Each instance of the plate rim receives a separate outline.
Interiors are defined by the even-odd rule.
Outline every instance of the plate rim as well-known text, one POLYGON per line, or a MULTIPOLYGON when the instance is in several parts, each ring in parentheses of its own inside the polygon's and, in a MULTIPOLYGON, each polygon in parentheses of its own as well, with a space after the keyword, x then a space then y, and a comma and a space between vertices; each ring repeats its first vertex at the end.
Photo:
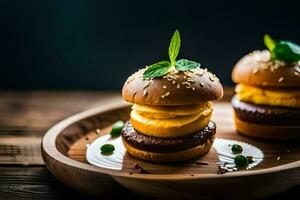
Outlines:
MULTIPOLYGON (((57 123, 48 130, 43 137, 42 141, 41 146, 42 155, 45 154, 60 163, 73 167, 107 175, 118 178, 122 178, 152 180, 175 180, 179 181, 207 179, 219 179, 249 176, 261 175, 273 173, 277 173, 284 172, 298 168, 300 168, 300 160, 285 164, 274 167, 262 169, 254 170, 250 170, 236 171, 233 173, 226 173, 221 175, 216 173, 204 174, 193 174, 193 176, 186 174, 179 175, 167 174, 143 174, 135 173, 131 174, 120 171, 102 168, 89 164, 79 162, 68 157, 59 152, 56 147, 55 142, 57 137, 66 127, 79 121, 108 111, 120 109, 130 106, 130 104, 124 101, 120 102, 116 102, 110 103, 103 105, 77 113, 64 119, 57 123)), ((49 168, 48 164, 44 158, 45 165, 49 168)))

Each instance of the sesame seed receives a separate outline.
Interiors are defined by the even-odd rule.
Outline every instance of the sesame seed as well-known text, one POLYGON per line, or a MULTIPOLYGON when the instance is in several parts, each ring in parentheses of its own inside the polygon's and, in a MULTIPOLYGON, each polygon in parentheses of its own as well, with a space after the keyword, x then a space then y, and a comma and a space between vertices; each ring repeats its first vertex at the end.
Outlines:
POLYGON ((270 65, 270 68, 271 72, 274 68, 278 69, 280 66, 281 65, 277 62, 276 62, 272 65, 270 65))
POLYGON ((163 88, 166 89, 168 88, 164 85, 163 88))
POLYGON ((260 68, 263 70, 267 70, 269 67, 269 65, 267 64, 262 64, 260 68))
POLYGON ((182 77, 185 79, 186 79, 186 76, 182 77))
POLYGON ((280 77, 278 80, 278 82, 282 82, 284 79, 284 77, 280 77))
POLYGON ((143 92, 143 96, 146 96, 147 95, 147 91, 145 89, 143 92))
POLYGON ((192 87, 192 90, 195 91, 195 89, 196 88, 192 87))
POLYGON ((277 158, 278 162, 281 158, 279 155, 277 158))
POLYGON ((180 87, 180 84, 177 84, 177 89, 181 88, 180 87))
POLYGON ((214 82, 214 78, 211 76, 209 76, 209 79, 213 82, 214 82))
POLYGON ((145 88, 149 86, 149 81, 146 81, 144 87, 145 88))
POLYGON ((294 74, 296 76, 300 76, 300 74, 299 73, 295 71, 294 74))
POLYGON ((200 82, 200 86, 203 87, 204 87, 204 83, 202 82, 200 82))
POLYGON ((96 134, 100 134, 100 129, 96 129, 96 134))
POLYGON ((191 84, 188 82, 182 82, 182 85, 187 85, 186 88, 191 88, 191 84))
POLYGON ((164 96, 166 97, 170 95, 170 92, 167 92, 164 96))
POLYGON ((276 70, 281 66, 279 65, 274 65, 273 68, 275 70, 276 70))
POLYGON ((176 81, 174 80, 173 79, 172 84, 176 84, 176 81))

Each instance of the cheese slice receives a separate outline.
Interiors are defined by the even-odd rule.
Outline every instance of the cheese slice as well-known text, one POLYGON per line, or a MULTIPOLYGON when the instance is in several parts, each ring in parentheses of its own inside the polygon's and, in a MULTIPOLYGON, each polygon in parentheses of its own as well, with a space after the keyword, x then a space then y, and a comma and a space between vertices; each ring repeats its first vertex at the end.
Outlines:
POLYGON ((292 107, 299 108, 300 106, 300 90, 298 89, 268 89, 251 86, 242 84, 238 84, 235 89, 235 90, 237 94, 237 98, 242 101, 251 102, 257 104, 276 106, 292 107))
POLYGON ((212 102, 206 102, 198 105, 178 106, 150 106, 135 104, 132 107, 133 110, 137 111, 141 114, 142 113, 153 113, 157 116, 161 115, 163 117, 161 118, 166 118, 166 116, 170 116, 170 118, 174 117, 175 116, 187 115, 191 115, 202 112, 203 111, 208 107, 211 108, 212 106, 212 102))

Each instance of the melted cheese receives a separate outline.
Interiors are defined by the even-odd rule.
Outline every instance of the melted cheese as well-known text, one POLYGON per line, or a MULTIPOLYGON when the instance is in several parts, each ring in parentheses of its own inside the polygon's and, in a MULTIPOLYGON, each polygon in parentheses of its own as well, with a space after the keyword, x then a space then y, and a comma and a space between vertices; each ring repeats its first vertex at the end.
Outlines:
POLYGON ((147 113, 150 117, 151 113, 153 116, 157 116, 161 115, 163 119, 168 117, 166 116, 170 116, 170 118, 177 116, 192 115, 203 111, 208 108, 212 108, 212 103, 210 102, 206 102, 198 105, 178 106, 150 106, 135 104, 132 107, 133 110, 137 111, 141 114, 143 115, 147 115, 147 113))
POLYGON ((132 111, 130 115, 132 124, 136 130, 140 131, 144 134, 156 137, 169 138, 173 138, 184 136, 193 133, 202 129, 209 123, 212 111, 212 106, 211 102, 207 102, 201 105, 185 106, 144 106, 135 104, 132 111))
POLYGON ((211 114, 212 110, 212 109, 207 108, 205 111, 191 115, 182 116, 178 116, 173 118, 164 118, 166 119, 152 118, 146 117, 142 115, 140 115, 137 111, 133 110, 131 112, 130 117, 137 121, 138 121, 143 124, 148 125, 160 127, 180 127, 188 124, 196 120, 201 117, 206 117, 211 114))
POLYGON ((295 107, 300 107, 300 90, 296 89, 292 90, 292 89, 287 90, 281 89, 264 89, 247 85, 242 84, 238 84, 235 89, 237 94, 237 98, 242 101, 255 103, 256 104, 269 105, 274 106, 295 107))

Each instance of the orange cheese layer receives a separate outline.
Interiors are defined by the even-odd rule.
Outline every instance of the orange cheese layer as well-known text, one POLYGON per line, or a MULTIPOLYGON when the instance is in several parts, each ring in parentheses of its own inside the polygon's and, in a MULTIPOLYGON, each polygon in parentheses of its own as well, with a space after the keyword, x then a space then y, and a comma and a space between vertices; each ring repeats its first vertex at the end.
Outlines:
POLYGON ((130 115, 132 123, 135 129, 147 135, 164 138, 172 138, 181 137, 190 134, 194 133, 206 127, 210 119, 212 111, 212 102, 208 102, 203 104, 195 106, 186 106, 186 108, 183 106, 173 106, 173 110, 171 107, 163 107, 150 106, 134 105, 130 115))
POLYGON ((264 89, 243 84, 238 84, 235 89, 235 90, 237 94, 237 98, 242 101, 249 102, 251 102, 257 104, 276 106, 293 107, 295 108, 300 107, 300 90, 298 89, 264 89))

